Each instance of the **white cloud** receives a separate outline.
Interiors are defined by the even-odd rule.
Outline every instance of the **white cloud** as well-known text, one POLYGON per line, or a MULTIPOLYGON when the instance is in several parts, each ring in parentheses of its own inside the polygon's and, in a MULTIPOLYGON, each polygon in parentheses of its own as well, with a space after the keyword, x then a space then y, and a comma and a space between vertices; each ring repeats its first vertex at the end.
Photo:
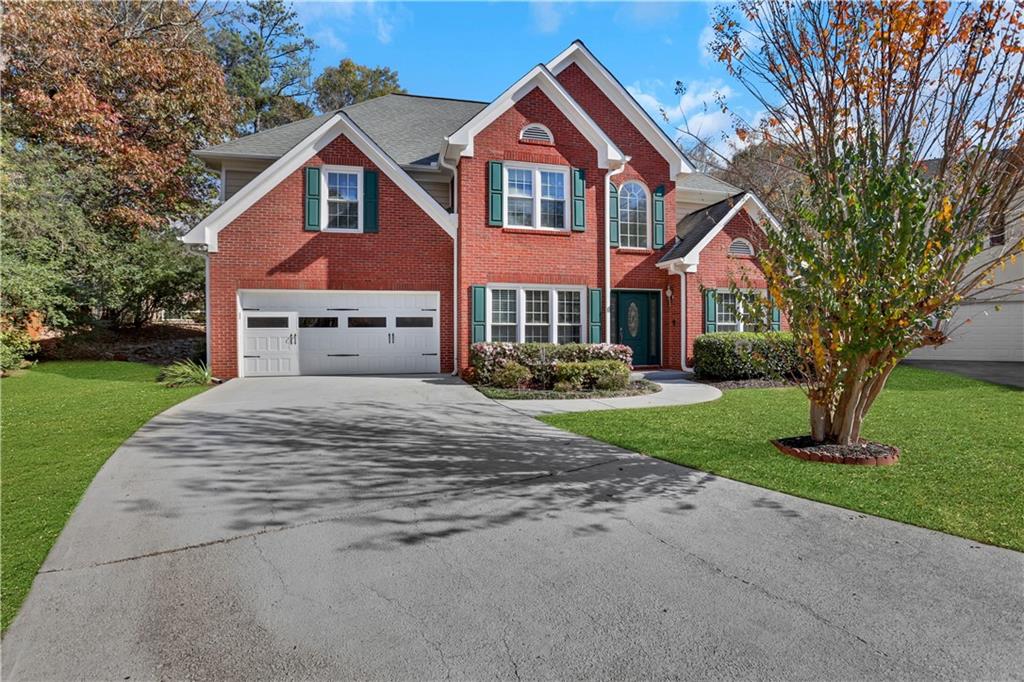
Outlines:
POLYGON ((643 27, 653 27, 662 26, 676 19, 679 13, 679 4, 674 2, 656 2, 642 1, 626 3, 616 14, 615 18, 617 22, 627 22, 643 27))
POLYGON ((562 24, 567 5, 559 5, 554 2, 543 0, 537 0, 530 3, 530 12, 532 19, 534 29, 541 33, 554 33, 558 31, 562 24))
POLYGON ((709 47, 710 43, 714 40, 715 36, 714 28, 711 24, 707 24, 701 31, 698 40, 698 47, 700 62, 703 66, 707 66, 715 61, 715 57, 712 53, 709 47))
POLYGON ((312 36, 318 46, 325 46, 331 49, 339 52, 343 52, 347 50, 347 45, 343 39, 341 39, 333 28, 328 27, 319 31, 312 36))
POLYGON ((671 137, 690 138, 681 131, 687 131, 706 140, 718 151, 725 154, 731 149, 735 136, 731 115, 722 111, 717 99, 730 97, 734 91, 718 79, 706 81, 689 81, 683 94, 664 100, 657 95, 663 88, 661 82, 654 80, 631 85, 626 88, 644 109, 650 113, 659 123, 668 128, 671 137))

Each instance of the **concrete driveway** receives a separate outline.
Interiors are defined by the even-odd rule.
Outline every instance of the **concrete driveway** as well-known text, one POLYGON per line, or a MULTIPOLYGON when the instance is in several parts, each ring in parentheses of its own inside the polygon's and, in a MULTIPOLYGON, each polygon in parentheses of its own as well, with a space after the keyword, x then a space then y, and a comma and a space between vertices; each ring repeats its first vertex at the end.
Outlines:
POLYGON ((448 377, 322 378, 235 380, 169 410, 141 430, 104 466, 54 548, 3 644, 3 679, 267 679, 836 678, 1011 678, 1024 672, 1024 555, 775 493, 642 457, 558 431, 485 399, 448 377))

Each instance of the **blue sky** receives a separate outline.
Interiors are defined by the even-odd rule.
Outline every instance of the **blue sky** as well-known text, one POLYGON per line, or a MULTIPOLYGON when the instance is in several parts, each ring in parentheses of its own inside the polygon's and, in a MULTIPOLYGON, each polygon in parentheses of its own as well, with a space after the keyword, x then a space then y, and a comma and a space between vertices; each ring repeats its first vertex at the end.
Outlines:
POLYGON ((295 8, 308 33, 318 43, 313 74, 347 56, 362 64, 388 66, 398 71, 402 84, 410 93, 490 101, 537 63, 551 58, 579 37, 660 122, 659 107, 668 110, 671 122, 663 125, 674 139, 680 134, 674 129, 688 121, 690 129, 718 138, 732 127, 715 102, 715 91, 723 93, 731 105, 748 118, 755 113, 751 99, 704 50, 710 31, 711 4, 657 2, 635 3, 595 2, 476 2, 456 3, 410 2, 295 2, 295 8), (677 79, 687 84, 687 93, 681 98, 673 93, 677 79))

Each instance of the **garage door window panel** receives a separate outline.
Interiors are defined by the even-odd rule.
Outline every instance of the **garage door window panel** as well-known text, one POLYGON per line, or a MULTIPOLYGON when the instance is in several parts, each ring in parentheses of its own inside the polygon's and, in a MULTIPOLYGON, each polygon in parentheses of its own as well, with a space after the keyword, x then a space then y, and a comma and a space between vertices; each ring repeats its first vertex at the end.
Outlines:
POLYGON ((252 329, 266 329, 289 328, 289 318, 286 316, 250 316, 247 320, 247 328, 252 329))
POLYGON ((338 328, 338 317, 299 317, 299 328, 338 328))
POLYGON ((396 318, 396 328, 429 328, 433 327, 433 317, 422 317, 400 316, 396 318))
POLYGON ((347 321, 347 326, 350 328, 386 328, 387 324, 387 317, 380 317, 360 316, 358 317, 349 317, 347 321))

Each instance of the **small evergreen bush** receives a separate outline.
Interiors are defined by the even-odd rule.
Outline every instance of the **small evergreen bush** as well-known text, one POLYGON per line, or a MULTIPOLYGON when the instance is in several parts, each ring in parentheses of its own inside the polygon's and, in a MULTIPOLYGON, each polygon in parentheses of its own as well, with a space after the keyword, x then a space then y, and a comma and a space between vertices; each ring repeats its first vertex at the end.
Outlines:
POLYGON ((695 376, 702 379, 737 380, 765 378, 776 379, 793 376, 797 371, 800 361, 793 335, 788 332, 717 332, 701 335, 695 340, 694 347, 695 376))

